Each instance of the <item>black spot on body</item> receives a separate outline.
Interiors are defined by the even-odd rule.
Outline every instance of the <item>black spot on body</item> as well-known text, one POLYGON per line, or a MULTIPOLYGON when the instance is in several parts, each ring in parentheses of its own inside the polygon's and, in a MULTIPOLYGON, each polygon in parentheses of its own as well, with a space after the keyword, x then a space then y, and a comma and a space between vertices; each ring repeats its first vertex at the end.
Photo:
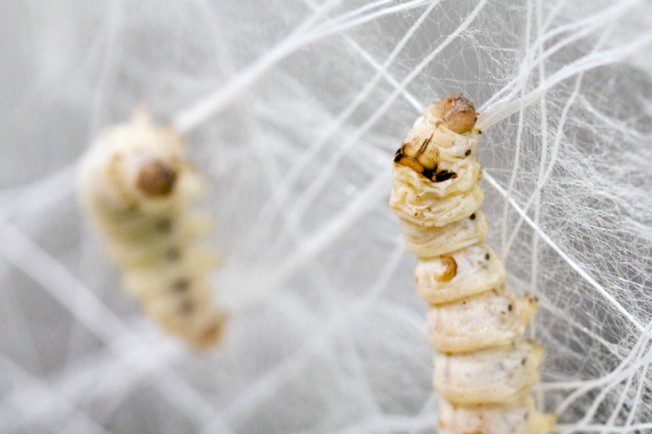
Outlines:
POLYGON ((157 221, 156 226, 156 230, 163 233, 167 233, 171 231, 172 227, 172 223, 171 219, 167 218, 164 218, 157 221))
POLYGON ((474 213, 472 214, 471 214, 469 218, 472 220, 475 220, 476 216, 476 214, 474 213))
POLYGON ((427 178, 432 180, 433 179, 433 175, 435 175, 435 172, 436 168, 432 169, 424 168, 422 175, 427 178))
POLYGON ((184 300, 181 304, 179 308, 179 312, 183 315, 190 315, 194 311, 196 307, 195 303, 191 300, 184 300))
POLYGON ((185 292, 190 288, 191 284, 190 280, 188 278, 182 277, 174 281, 172 285, 172 289, 176 292, 181 293, 185 292))
POLYGON ((169 261, 177 261, 181 256, 181 252, 178 248, 174 247, 170 247, 165 253, 165 258, 169 261))
POLYGON ((465 156, 469 156, 470 155, 472 151, 470 149, 465 152, 465 156))
POLYGON ((139 205, 137 204, 129 204, 124 210, 125 213, 129 215, 132 215, 138 212, 139 210, 139 205))
POLYGON ((457 176, 456 173, 447 171, 448 170, 443 170, 435 174, 434 182, 442 182, 448 180, 457 176))
POLYGON ((490 254, 488 253, 485 254, 485 259, 488 260, 490 259, 490 254))

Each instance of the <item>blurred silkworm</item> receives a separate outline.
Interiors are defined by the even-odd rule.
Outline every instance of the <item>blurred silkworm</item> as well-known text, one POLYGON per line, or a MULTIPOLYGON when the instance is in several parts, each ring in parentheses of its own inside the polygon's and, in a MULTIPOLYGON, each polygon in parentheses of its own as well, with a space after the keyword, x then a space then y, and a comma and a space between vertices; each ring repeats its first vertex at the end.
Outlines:
POLYGON ((144 312, 169 333, 181 337, 194 347, 201 348, 213 346, 219 342, 225 315, 214 307, 208 274, 217 264, 216 256, 199 245, 199 241, 206 235, 211 225, 210 218, 190 208, 191 202, 203 189, 201 180, 184 158, 184 140, 171 129, 158 127, 147 113, 138 111, 129 122, 115 126, 102 133, 84 156, 79 168, 80 198, 83 208, 105 240, 110 257, 117 263, 121 271, 125 290, 139 300, 144 312))

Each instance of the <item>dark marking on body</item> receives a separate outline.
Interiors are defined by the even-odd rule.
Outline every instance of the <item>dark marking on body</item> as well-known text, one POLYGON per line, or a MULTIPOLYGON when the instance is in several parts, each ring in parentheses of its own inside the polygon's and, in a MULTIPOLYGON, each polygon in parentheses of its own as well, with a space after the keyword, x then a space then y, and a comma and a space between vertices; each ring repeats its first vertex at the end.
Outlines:
POLYGON ((442 182, 451 179, 455 178, 457 175, 456 173, 445 170, 443 170, 435 174, 434 181, 437 182, 442 182))
POLYGON ((394 159, 394 163, 398 163, 404 156, 403 152, 402 151, 403 148, 401 147, 395 152, 394 159))
POLYGON ((431 180, 433 179, 433 175, 434 176, 437 169, 437 166, 431 169, 425 168, 424 169, 422 175, 427 178, 431 180))
POLYGON ((191 286, 191 283, 189 279, 185 277, 181 277, 173 282, 172 287, 174 291, 179 293, 183 293, 189 290, 191 286))
POLYGON ((212 324, 202 332, 202 335, 204 339, 209 341, 212 342, 218 339, 220 334, 220 326, 218 322, 212 324))
POLYGON ((196 307, 195 303, 191 300, 186 299, 182 302, 179 308, 180 313, 183 315, 190 315, 194 311, 196 307))
POLYGON ((172 227, 172 223, 171 219, 167 218, 163 218, 156 222, 156 230, 163 233, 167 233, 171 231, 172 227))
POLYGON ((175 247, 170 247, 165 253, 165 258, 169 261, 175 261, 179 260, 181 256, 181 252, 179 248, 175 247))
POLYGON ((415 154, 415 158, 419 157, 427 148, 428 145, 432 139, 434 134, 431 134, 428 138, 423 141, 416 155, 415 154))

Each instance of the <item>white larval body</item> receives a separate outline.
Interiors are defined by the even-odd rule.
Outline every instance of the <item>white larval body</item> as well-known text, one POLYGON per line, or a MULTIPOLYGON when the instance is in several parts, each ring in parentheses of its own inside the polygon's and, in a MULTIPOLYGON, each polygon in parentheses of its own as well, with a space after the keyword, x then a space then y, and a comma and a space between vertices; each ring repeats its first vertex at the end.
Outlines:
POLYGON ((439 428, 440 434, 540 434, 549 432, 554 427, 554 417, 538 412, 530 395, 533 385, 538 382, 543 350, 539 345, 524 338, 525 328, 535 313, 537 301, 534 297, 517 297, 505 288, 505 271, 502 261, 484 241, 487 231, 487 223, 480 209, 483 199, 481 185, 482 169, 476 157, 479 132, 475 127, 475 111, 470 103, 461 96, 449 98, 430 108, 416 121, 406 140, 395 156, 394 177, 390 206, 401 220, 409 249, 419 258, 414 276, 419 294, 429 305, 428 338, 436 352, 435 360, 434 387, 441 397, 439 428))

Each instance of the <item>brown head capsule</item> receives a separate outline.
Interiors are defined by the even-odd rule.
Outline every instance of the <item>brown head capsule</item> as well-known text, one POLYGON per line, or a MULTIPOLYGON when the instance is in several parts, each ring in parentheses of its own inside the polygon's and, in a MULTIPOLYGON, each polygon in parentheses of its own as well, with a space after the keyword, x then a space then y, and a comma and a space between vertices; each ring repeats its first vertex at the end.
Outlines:
POLYGON ((445 126, 450 130, 458 134, 464 134, 472 130, 477 119, 477 114, 472 102, 460 94, 456 94, 442 100, 435 106, 436 112, 442 120, 445 126))
POLYGON ((457 266, 456 262, 453 257, 449 256, 441 256, 441 262, 444 267, 442 273, 435 277, 438 282, 445 282, 449 281, 454 278, 457 272, 457 266))
POLYGON ((137 187, 148 196, 165 196, 172 192, 177 179, 177 175, 174 169, 159 160, 153 160, 141 166, 137 179, 137 187))

